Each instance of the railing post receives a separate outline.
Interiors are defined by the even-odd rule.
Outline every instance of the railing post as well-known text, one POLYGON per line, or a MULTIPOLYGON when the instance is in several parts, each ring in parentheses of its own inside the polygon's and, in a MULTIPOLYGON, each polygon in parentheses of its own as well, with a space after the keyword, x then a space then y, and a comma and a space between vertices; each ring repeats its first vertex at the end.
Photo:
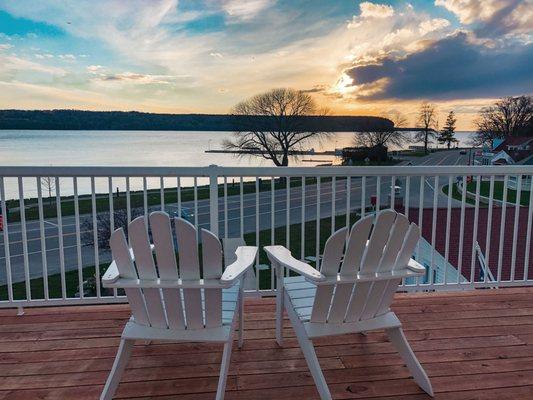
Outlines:
POLYGON ((219 232, 219 222, 218 199, 218 165, 209 165, 209 171, 210 203, 210 229, 212 233, 218 236, 219 232))

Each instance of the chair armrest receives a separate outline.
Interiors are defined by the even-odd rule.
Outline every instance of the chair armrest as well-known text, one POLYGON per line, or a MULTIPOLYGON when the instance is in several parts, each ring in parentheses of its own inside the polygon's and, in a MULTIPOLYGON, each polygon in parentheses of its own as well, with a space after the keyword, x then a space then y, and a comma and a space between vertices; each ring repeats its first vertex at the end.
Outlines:
MULTIPOLYGON (((115 261, 113 260, 106 271, 102 277, 102 283, 104 287, 109 287, 107 286, 113 284, 120 278, 120 274, 116 265, 115 261)), ((134 256, 133 251, 130 247, 129 252, 130 250, 130 255, 133 261, 134 261, 134 256)), ((153 253, 155 246, 152 244, 150 246, 153 253)))
POLYGON ((420 275, 425 274, 426 270, 426 269, 424 266, 413 259, 411 258, 409 261, 407 266, 405 267, 412 271, 420 275))
POLYGON ((268 257, 271 262, 287 268, 297 273, 314 282, 324 281, 327 278, 318 271, 318 270, 303 262, 293 257, 290 251, 286 248, 282 246, 266 246, 264 249, 268 257))
POLYGON ((106 286, 115 283, 120 277, 120 275, 116 264, 114 260, 113 260, 102 277, 102 283, 105 288, 106 286))
POLYGON ((257 256, 258 248, 254 246, 239 246, 235 252, 237 259, 231 265, 227 266, 220 279, 220 282, 223 284, 233 283, 239 279, 255 262, 256 256, 257 256))

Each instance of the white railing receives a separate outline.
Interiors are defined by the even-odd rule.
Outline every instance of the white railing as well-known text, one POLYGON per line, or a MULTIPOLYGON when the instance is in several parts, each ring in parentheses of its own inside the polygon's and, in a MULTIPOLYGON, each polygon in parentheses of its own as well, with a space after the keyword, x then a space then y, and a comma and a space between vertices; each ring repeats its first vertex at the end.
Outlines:
MULTIPOLYGON (((529 184, 526 191, 509 189, 510 177, 518 189, 533 176, 533 167, 436 166, 382 167, 241 168, 209 166, 201 168, 141 167, 0 167, 0 200, 3 219, 2 242, 0 246, 0 307, 78 303, 122 302, 126 300, 118 291, 108 292, 101 286, 100 278, 110 259, 107 243, 108 233, 119 226, 125 226, 133 218, 159 209, 187 218, 197 226, 211 229, 222 238, 241 237, 250 245, 284 244, 300 258, 315 266, 319 265, 324 243, 330 234, 341 227, 353 224, 358 217, 389 207, 396 208, 422 227, 423 237, 415 253, 417 260, 428 267, 427 277, 403 283, 402 290, 441 290, 533 285, 532 242, 533 187, 529 184), (453 196, 445 195, 446 186, 453 196)), ((275 290, 274 278, 262 250, 256 264, 254 281, 249 288, 266 294, 275 290)))

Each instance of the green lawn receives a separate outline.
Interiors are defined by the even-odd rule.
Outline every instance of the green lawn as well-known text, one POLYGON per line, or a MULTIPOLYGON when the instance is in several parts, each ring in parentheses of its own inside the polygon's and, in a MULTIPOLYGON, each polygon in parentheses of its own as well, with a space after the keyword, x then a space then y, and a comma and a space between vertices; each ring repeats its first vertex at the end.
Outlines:
MULTIPOLYGON (((304 251, 306 256, 314 256, 316 252, 316 221, 306 221, 305 226, 305 232, 304 251)), ((301 223, 290 224, 290 248, 294 256, 299 258, 301 253, 301 223)), ((66 291, 67 297, 74 297, 79 288, 78 277, 78 270, 65 272, 66 291)), ((49 298, 61 298, 61 283, 60 274, 49 275, 48 281, 49 293, 49 298)), ((35 278, 30 281, 30 287, 33 299, 44 299, 44 283, 43 278, 35 278)), ((323 249, 325 243, 331 232, 331 217, 320 219, 320 248, 323 249)), ((13 284, 14 300, 26 299, 26 290, 24 281, 13 284)), ((271 287, 271 270, 260 270, 260 289, 266 289, 271 287)), ((286 226, 274 229, 274 243, 286 245, 286 226)), ((259 248, 271 244, 271 229, 259 231, 259 248)), ((335 230, 345 226, 346 222, 346 214, 335 216, 335 230)), ((92 266, 83 268, 83 276, 85 280, 95 276, 95 268, 92 266)), ((245 242, 250 245, 256 245, 256 233, 249 233, 244 235, 245 242)), ((0 286, 0 300, 7 300, 7 286, 0 286)), ((261 249, 259 259, 260 264, 269 264, 266 254, 261 249)), ((351 213, 350 218, 351 225, 358 220, 358 215, 351 213)), ((102 276, 109 264, 100 264, 100 273, 102 276)), ((201 258, 201 247, 200 249, 200 260, 201 258)), ((108 290, 108 294, 113 294, 108 290)))
MULTIPOLYGON (((503 200, 503 182, 499 181, 494 181, 494 191, 493 198, 497 200, 503 200)), ((490 181, 482 181, 480 185, 480 196, 490 197, 490 181)), ((529 206, 530 199, 530 195, 529 191, 521 191, 520 200, 520 204, 523 206, 529 206)), ((517 191, 509 188, 507 190, 507 200, 509 203, 516 204, 516 199, 517 191)), ((454 183, 452 193, 452 197, 457 200, 462 201, 462 195, 454 183)), ((476 182, 466 183, 468 192, 475 195, 476 191, 476 182)), ((467 197, 465 202, 470 204, 475 205, 475 200, 467 197)), ((486 207, 488 202, 484 201, 479 203, 481 207, 486 207)), ((444 194, 448 195, 448 184, 443 189, 444 194)))
MULTIPOLYGON (((462 201, 462 195, 459 191, 456 185, 457 184, 452 184, 452 198, 453 198, 457 200, 462 201)), ((475 201, 474 200, 467 197, 465 199, 465 203, 475 205, 475 201)), ((448 185, 444 185, 442 190, 445 195, 448 195, 449 191, 449 189, 448 185)), ((481 202, 480 205, 482 206, 481 202)))
MULTIPOLYGON (((493 198, 499 200, 503 200, 504 185, 502 181, 494 181, 494 193, 493 198)), ((491 196, 490 195, 490 181, 482 181, 480 188, 480 195, 487 197, 491 196)), ((529 191, 522 190, 520 196, 520 204, 523 206, 528 206, 530 201, 530 195, 529 191)), ((511 203, 516 203, 517 197, 517 191, 509 188, 507 190, 507 201, 511 203)), ((476 182, 471 182, 467 184, 467 190, 470 192, 475 194, 476 190, 476 182)))

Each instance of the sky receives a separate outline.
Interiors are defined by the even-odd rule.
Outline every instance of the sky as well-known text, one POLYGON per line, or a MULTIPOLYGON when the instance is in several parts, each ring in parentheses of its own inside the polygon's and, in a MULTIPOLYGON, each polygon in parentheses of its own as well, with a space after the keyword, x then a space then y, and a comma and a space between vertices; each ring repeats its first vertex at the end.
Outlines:
POLYGON ((333 115, 385 115, 391 112, 402 112, 413 126, 418 106, 423 101, 433 102, 438 107, 441 126, 448 111, 456 111, 459 131, 473 129, 477 111, 501 97, 533 93, 533 0, 414 0, 410 1, 298 0, 15 0, 0 0, 0 108, 35 109, 71 108, 93 110, 129 110, 177 113, 227 113, 239 101, 272 88, 288 87, 308 92, 333 115))

